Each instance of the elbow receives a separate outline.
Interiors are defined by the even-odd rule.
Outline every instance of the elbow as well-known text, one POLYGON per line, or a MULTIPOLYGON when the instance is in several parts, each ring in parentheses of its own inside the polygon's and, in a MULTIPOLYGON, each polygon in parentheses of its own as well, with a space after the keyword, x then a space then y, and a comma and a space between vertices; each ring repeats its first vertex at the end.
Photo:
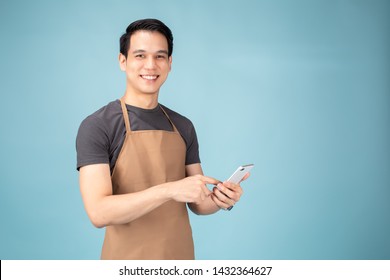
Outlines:
POLYGON ((91 220, 92 223, 94 227, 100 229, 100 228, 104 228, 105 226, 105 224, 97 222, 93 220, 91 220))
POLYGON ((101 215, 95 212, 92 212, 88 215, 90 220, 94 227, 98 228, 102 228, 106 226, 107 226, 107 224, 104 220, 101 215))

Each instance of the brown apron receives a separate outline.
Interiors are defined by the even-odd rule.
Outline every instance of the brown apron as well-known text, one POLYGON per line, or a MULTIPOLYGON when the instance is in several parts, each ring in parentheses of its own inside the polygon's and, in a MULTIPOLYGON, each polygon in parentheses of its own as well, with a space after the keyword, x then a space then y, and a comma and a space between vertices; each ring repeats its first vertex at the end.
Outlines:
MULTIPOLYGON (((107 226, 102 250, 101 259, 194 259, 194 248, 191 229, 188 216, 186 204, 170 200, 148 213, 126 224, 107 226)), ((185 166, 186 146, 177 129, 163 109, 163 111, 173 127, 173 131, 153 130, 131 131, 129 117, 124 101, 120 99, 126 130, 125 139, 112 174, 113 195, 137 192, 162 183, 179 180, 185 177, 185 166)))

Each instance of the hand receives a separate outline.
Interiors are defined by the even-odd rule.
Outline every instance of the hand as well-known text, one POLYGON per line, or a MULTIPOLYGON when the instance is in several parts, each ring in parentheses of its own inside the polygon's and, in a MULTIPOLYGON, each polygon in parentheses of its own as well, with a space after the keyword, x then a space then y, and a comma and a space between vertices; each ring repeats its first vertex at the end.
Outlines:
POLYGON ((211 196, 212 199, 217 206, 222 209, 227 209, 230 207, 234 206, 240 199, 243 193, 243 189, 241 188, 240 183, 245 180, 251 175, 248 172, 240 182, 239 184, 235 184, 230 182, 225 181, 225 182, 217 184, 217 186, 213 188, 213 192, 211 196))
POLYGON ((199 204, 203 201, 209 196, 211 195, 211 191, 207 188, 206 184, 211 184, 216 185, 221 182, 213 178, 201 175, 193 175, 195 176, 190 176, 178 181, 173 182, 170 186, 168 191, 172 199, 179 202, 183 202, 199 204))

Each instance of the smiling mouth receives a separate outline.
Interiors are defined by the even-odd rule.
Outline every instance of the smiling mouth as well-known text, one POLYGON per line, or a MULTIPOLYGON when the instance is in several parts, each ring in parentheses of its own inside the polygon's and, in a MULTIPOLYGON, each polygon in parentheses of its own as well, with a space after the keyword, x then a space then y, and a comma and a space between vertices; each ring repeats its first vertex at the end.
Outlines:
POLYGON ((146 80, 150 80, 151 81, 155 80, 160 76, 158 75, 140 75, 140 77, 146 80))

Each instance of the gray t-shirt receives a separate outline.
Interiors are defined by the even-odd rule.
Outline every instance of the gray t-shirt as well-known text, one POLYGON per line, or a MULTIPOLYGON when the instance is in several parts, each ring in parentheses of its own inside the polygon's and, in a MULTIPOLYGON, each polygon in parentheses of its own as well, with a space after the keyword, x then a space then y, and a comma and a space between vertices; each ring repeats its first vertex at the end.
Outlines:
MULTIPOLYGON (((83 166, 101 163, 108 163, 112 172, 125 138, 126 131, 121 107, 119 99, 111 102, 83 120, 79 128, 76 141, 77 159, 77 170, 83 166)), ((160 130, 173 131, 172 125, 159 106, 153 109, 144 109, 132 106, 126 104, 127 110, 129 114, 131 130, 135 131, 140 130, 160 130)), ((196 163, 200 163, 198 142, 194 126, 190 120, 162 105, 161 105, 179 131, 186 145, 186 165, 196 163)))

